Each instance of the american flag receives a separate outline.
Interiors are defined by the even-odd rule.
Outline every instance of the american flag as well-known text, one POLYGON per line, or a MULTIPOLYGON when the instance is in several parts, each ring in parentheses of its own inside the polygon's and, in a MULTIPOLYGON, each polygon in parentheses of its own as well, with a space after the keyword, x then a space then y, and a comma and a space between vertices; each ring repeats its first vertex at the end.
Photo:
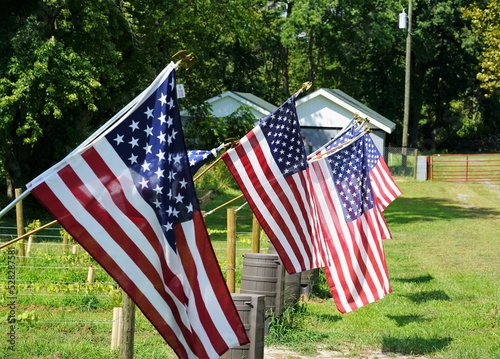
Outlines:
POLYGON ((222 158, 237 182, 262 227, 276 249, 288 273, 294 273, 325 266, 330 263, 324 259, 329 258, 326 252, 327 248, 319 235, 309 191, 309 167, 306 160, 306 154, 296 111, 294 95, 271 114, 260 121, 258 125, 239 141, 238 145, 223 154, 222 158))
POLYGON ((360 126, 360 123, 353 117, 347 125, 343 127, 336 136, 329 141, 314 152, 308 155, 308 161, 314 160, 322 157, 323 156, 327 155, 331 152, 336 150, 336 148, 351 140, 355 137, 360 135, 363 131, 363 126, 360 126))
POLYGON ((365 142, 365 152, 367 156, 367 161, 368 171, 370 175, 370 179, 377 204, 382 211, 399 196, 403 193, 402 192, 395 182, 385 161, 373 141, 370 135, 368 135, 364 142, 365 142))
POLYGON ((372 139, 365 135, 331 155, 310 163, 311 167, 312 188, 314 189, 314 198, 317 206, 322 233, 331 235, 326 239, 332 256, 332 265, 324 267, 332 295, 339 311, 345 313, 382 298, 391 291, 385 256, 382 245, 382 239, 390 237, 390 233, 380 208, 377 206, 370 179, 369 152, 367 143, 372 139))
POLYGON ((210 150, 188 150, 187 152, 190 169, 193 176, 203 165, 216 158, 219 151, 226 146, 222 144, 217 147, 210 150))
POLYGON ((207 233, 196 196, 184 143, 175 88, 175 64, 170 63, 145 92, 141 99, 114 125, 31 182, 27 187, 40 200, 62 225, 102 266, 128 294, 180 358, 217 358, 231 347, 249 343, 245 331, 225 283, 207 233))
MULTIPOLYGON (((402 192, 395 182, 385 161, 376 146, 370 135, 365 140, 366 151, 368 154, 368 158, 367 162, 375 198, 378 206, 383 210, 402 193, 402 192)), ((329 152, 335 152, 335 148, 354 140, 358 137, 364 135, 365 128, 363 124, 358 122, 354 117, 350 122, 338 133, 336 137, 323 146, 314 153, 308 156, 308 160, 314 160, 323 156, 327 156, 329 152)))

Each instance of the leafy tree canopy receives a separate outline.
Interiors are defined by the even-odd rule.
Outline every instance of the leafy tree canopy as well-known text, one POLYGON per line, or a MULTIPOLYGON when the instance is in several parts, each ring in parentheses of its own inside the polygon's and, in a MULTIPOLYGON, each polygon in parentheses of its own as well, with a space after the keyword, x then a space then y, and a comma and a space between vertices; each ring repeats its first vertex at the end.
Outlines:
MULTIPOLYGON (((3 0, 0 15, 0 134, 0 167, 12 186, 21 186, 64 156, 139 93, 179 50, 185 49, 195 54, 195 65, 189 71, 178 71, 178 81, 185 85, 187 97, 180 104, 194 115, 186 130, 206 148, 215 147, 227 137, 237 137, 248 124, 245 115, 219 121, 211 117, 203 101, 228 90, 252 93, 278 106, 306 81, 313 81, 313 90, 323 87, 340 89, 398 124, 397 130, 389 139, 392 144, 400 144, 403 107, 406 32, 397 28, 397 15, 408 2, 359 0, 290 0, 282 1, 246 0, 130 0, 126 1, 100 0, 85 2, 74 0, 43 0, 31 2, 3 0)), ((457 145, 473 138, 471 149, 498 147, 474 145, 477 138, 485 144, 485 136, 498 137, 500 126, 499 64, 500 42, 499 0, 413 0, 411 78, 410 144, 425 150, 458 150, 457 145)))
POLYGON ((464 13, 466 17, 472 21, 473 36, 475 40, 481 44, 481 54, 479 58, 479 64, 481 68, 476 77, 481 81, 481 87, 485 89, 490 95, 500 92, 500 0, 493 0, 489 1, 477 2, 464 9, 464 13))

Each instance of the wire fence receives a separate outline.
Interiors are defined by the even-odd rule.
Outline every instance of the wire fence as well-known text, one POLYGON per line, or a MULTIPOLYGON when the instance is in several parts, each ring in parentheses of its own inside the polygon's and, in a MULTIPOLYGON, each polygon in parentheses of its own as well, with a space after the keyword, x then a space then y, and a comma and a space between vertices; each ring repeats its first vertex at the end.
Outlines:
POLYGON ((386 162, 392 175, 397 176, 411 177, 415 176, 415 170, 417 162, 418 149, 414 148, 392 147, 385 147, 383 156, 386 162))
MULTIPOLYGON (((39 232, 32 240, 15 243, 0 251, 0 301, 5 301, 6 292, 8 284, 8 272, 9 262, 16 263, 16 285, 17 295, 19 299, 27 298, 26 303, 30 302, 37 303, 37 297, 46 297, 87 296, 91 295, 97 298, 107 298, 113 301, 118 287, 115 281, 109 275, 81 246, 72 240, 67 244, 62 243, 62 237, 59 233, 61 228, 49 228, 39 232), (25 249, 26 256, 20 257, 17 249, 19 245, 29 246, 29 250, 25 249), (10 249, 13 254, 10 261, 6 260, 10 249)), ((251 233, 237 232, 236 258, 237 256, 236 270, 241 271, 243 264, 241 254, 251 252, 251 233)), ((227 252, 227 246, 217 241, 213 248, 220 263, 223 275, 226 271, 225 265, 227 252)), ((0 243, 16 238, 16 227, 0 227, 0 243)), ((106 306, 113 303, 108 301, 102 304, 106 306)))
MULTIPOLYGON (((10 322, 14 318, 18 329, 22 328, 20 335, 27 340, 36 342, 41 339, 46 328, 59 333, 83 333, 89 341, 100 341, 106 346, 106 340, 113 349, 114 328, 122 322, 121 314, 117 318, 115 309, 122 306, 122 290, 106 271, 77 243, 71 239, 67 244, 63 244, 63 235, 60 227, 52 227, 39 232, 31 240, 29 251, 25 247, 25 256, 19 256, 19 245, 28 246, 27 239, 0 250, 0 322, 10 322), (13 313, 12 304, 15 308, 13 313)), ((243 266, 243 253, 251 252, 251 233, 237 232, 236 249, 236 283, 240 283, 240 279, 243 266)), ((151 324, 142 313, 137 312, 136 325, 139 336, 147 332, 152 341, 158 336, 151 324)), ((227 275, 226 260, 228 249, 226 243, 215 241, 213 246, 223 274, 227 275)), ((0 227, 0 242, 6 242, 17 237, 17 227, 0 227)))

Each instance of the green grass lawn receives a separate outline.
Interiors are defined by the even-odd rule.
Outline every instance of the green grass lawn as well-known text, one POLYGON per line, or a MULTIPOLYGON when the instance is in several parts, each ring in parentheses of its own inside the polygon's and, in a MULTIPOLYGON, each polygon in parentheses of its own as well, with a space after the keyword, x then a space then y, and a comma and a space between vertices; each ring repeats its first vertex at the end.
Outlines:
POLYGON ((307 328, 317 333, 307 346, 303 337, 278 339, 313 353, 318 344, 332 349, 345 349, 354 357, 370 347, 385 352, 412 355, 424 355, 429 358, 500 358, 500 186, 488 184, 451 184, 427 182, 399 181, 405 194, 388 207, 385 214, 394 238, 384 242, 393 292, 382 300, 345 315, 337 314, 333 302, 319 298, 314 302, 307 303, 306 313, 301 315, 301 333, 307 328))
MULTIPOLYGON (((311 300, 290 310, 274 323, 265 345, 282 346, 313 357, 318 349, 342 351, 350 358, 364 358, 368 350, 382 351, 391 354, 420 355, 429 358, 470 359, 500 359, 500 185, 476 183, 439 183, 397 179, 404 194, 386 209, 385 215, 394 238, 384 242, 393 292, 380 301, 344 315, 340 314, 329 297, 322 276, 311 300)), ((109 284, 110 278, 101 270, 96 272, 97 284, 92 287, 85 286, 86 268, 94 262, 84 254, 62 256, 43 246, 33 246, 32 257, 17 267, 17 313, 20 317, 16 329, 16 351, 9 351, 7 345, 7 300, 4 285, 0 295, 0 358, 118 358, 118 354, 110 351, 112 308, 119 300, 119 290, 109 284), (41 272, 36 266, 55 267, 41 272), (64 283, 59 289, 54 283, 64 283)), ((135 358, 175 358, 173 354, 142 314, 137 312, 135 339, 135 358)), ((221 268, 225 273, 226 225, 226 207, 205 218, 221 268)), ((247 205, 237 212, 237 286, 242 253, 250 251, 252 215, 247 205)), ((216 198, 202 209, 208 211, 240 193, 235 191, 216 198)), ((5 283, 6 250, 0 254, 0 283, 5 283)), ((261 251, 266 252, 267 240, 262 236, 261 251)), ((231 205, 237 208, 245 202, 241 200, 231 205)))

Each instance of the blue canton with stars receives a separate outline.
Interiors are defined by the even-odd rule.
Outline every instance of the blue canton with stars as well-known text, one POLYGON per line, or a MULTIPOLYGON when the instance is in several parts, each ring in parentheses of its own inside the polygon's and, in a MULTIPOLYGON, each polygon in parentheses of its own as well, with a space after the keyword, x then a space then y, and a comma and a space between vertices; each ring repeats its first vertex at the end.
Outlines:
POLYGON ((286 177, 303 170, 308 167, 306 154, 296 111, 295 102, 295 96, 293 96, 284 103, 275 111, 272 114, 261 120, 259 124, 269 145, 273 157, 284 177, 286 177))
POLYGON ((191 172, 194 176, 195 174, 203 165, 216 158, 218 151, 222 150, 226 145, 222 144, 216 148, 209 150, 188 150, 187 154, 189 162, 191 172))
POLYGON ((343 208, 343 212, 347 222, 351 222, 362 216, 364 212, 368 211, 374 207, 374 200, 371 186, 369 178, 368 156, 365 152, 365 144, 366 138, 370 135, 364 135, 358 140, 332 155, 328 157, 328 161, 331 167, 334 183, 343 208))
POLYGON ((335 148, 352 139, 360 134, 363 130, 363 126, 358 126, 356 121, 353 117, 347 127, 349 129, 348 130, 337 138, 336 138, 330 143, 325 147, 325 151, 328 151, 335 148))
POLYGON ((215 158, 215 155, 214 150, 189 150, 188 152, 188 156, 190 167, 191 172, 193 175, 206 163, 211 160, 215 158))
POLYGON ((177 99, 175 80, 175 74, 173 70, 164 82, 132 113, 106 136, 107 141, 111 144, 125 164, 129 167, 135 186, 142 197, 153 209, 161 226, 167 240, 172 248, 176 251, 176 245, 173 225, 193 219, 193 212, 200 210, 189 168, 182 130, 177 99))
POLYGON ((365 149, 365 153, 367 160, 367 164, 368 172, 369 172, 376 166, 380 159, 381 155, 373 140, 370 136, 371 135, 365 135, 366 138, 364 142, 365 149))

